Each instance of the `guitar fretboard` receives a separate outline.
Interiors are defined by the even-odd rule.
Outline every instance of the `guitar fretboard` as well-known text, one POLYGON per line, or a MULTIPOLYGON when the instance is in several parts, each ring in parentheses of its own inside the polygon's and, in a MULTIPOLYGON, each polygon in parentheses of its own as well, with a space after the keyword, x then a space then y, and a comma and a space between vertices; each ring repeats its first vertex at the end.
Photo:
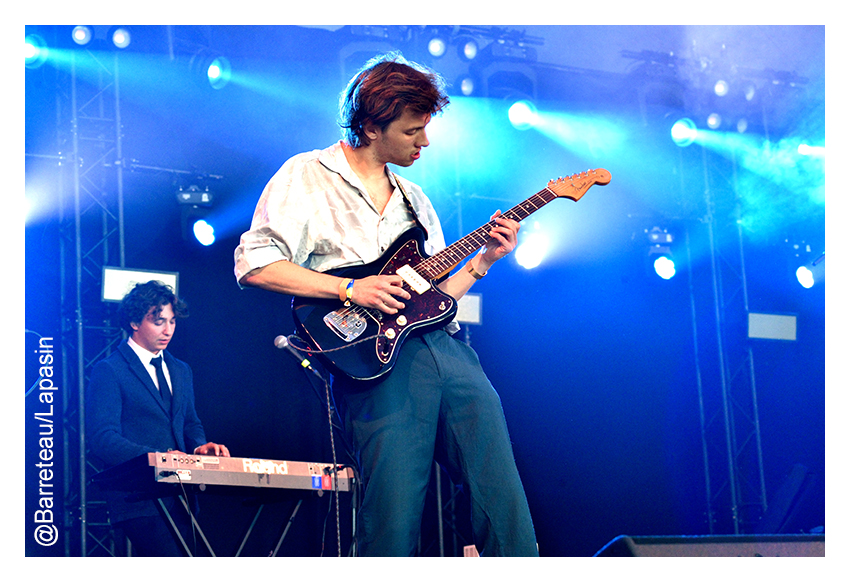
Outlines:
MULTIPOLYGON (((464 259, 485 245, 490 238, 490 231, 498 225, 494 219, 421 262, 416 268, 417 272, 428 279, 432 280, 452 269, 464 259)), ((558 197, 547 187, 505 212, 502 216, 519 222, 558 197)))

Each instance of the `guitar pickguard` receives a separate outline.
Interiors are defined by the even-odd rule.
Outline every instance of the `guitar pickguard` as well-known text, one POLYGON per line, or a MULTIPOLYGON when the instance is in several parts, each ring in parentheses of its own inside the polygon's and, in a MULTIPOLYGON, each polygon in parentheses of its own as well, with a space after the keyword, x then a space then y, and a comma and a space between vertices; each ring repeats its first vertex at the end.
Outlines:
POLYGON ((402 287, 411 295, 411 299, 405 301, 405 308, 393 315, 384 314, 379 324, 381 338, 376 343, 376 356, 383 364, 388 364, 395 359, 396 351, 405 337, 414 329, 442 324, 456 313, 456 301, 435 287, 416 272, 416 265, 423 260, 419 248, 420 240, 412 239, 402 244, 386 263, 380 275, 399 275, 403 280, 402 287))
POLYGON ((419 250, 425 243, 420 229, 411 229, 397 241, 379 261, 365 265, 334 271, 335 275, 357 279, 373 275, 399 275, 403 280, 402 286, 412 297, 404 302, 406 307, 393 315, 355 305, 346 308, 336 300, 317 300, 297 297, 293 298, 293 315, 300 336, 315 348, 315 355, 334 373, 342 373, 356 380, 373 380, 389 372, 405 339, 415 331, 425 331, 446 325, 456 311, 456 302, 416 271, 417 265, 425 259, 419 250))
POLYGON ((366 328, 366 318, 361 314, 347 307, 344 307, 333 311, 324 316, 323 320, 328 327, 341 339, 346 342, 352 342, 362 335, 366 328))

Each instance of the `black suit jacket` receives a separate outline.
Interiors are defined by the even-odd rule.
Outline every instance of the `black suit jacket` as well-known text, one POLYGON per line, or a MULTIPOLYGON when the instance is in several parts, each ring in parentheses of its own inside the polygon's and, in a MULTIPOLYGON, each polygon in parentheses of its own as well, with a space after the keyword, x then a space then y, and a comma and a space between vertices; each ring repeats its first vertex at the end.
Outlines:
MULTIPOLYGON (((157 388, 139 358, 126 342, 122 342, 116 351, 93 368, 86 395, 86 431, 88 447, 91 453, 102 461, 105 469, 150 452, 160 452, 172 449, 191 454, 195 448, 207 442, 203 428, 195 410, 192 372, 190 367, 167 352, 162 353, 169 372, 173 394, 171 415, 166 412, 157 388)), ((124 500, 125 494, 108 493, 107 498, 112 522, 116 523, 130 518, 157 514, 156 506, 151 502, 129 502, 124 500)))

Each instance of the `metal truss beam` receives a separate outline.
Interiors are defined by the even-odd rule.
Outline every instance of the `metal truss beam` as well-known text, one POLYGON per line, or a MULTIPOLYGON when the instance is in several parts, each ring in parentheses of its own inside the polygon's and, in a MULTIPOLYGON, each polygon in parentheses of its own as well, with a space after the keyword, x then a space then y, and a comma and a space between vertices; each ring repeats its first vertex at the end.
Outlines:
POLYGON ((68 88, 60 108, 60 132, 66 135, 66 170, 71 175, 62 191, 60 252, 61 258, 61 301, 63 353, 63 376, 69 389, 64 406, 66 503, 65 508, 66 554, 80 556, 114 554, 115 546, 104 504, 88 492, 88 473, 99 469, 87 455, 84 393, 91 367, 111 351, 121 338, 121 331, 111 325, 110 307, 101 301, 102 268, 107 265, 124 266, 124 232, 119 73, 117 52, 106 56, 84 50, 72 51, 68 88))
POLYGON ((712 332, 717 365, 716 381, 711 389, 705 389, 702 373, 698 365, 699 385, 699 401, 706 490, 708 533, 750 534, 767 509, 761 434, 753 356, 746 334, 746 322, 749 306, 743 235, 740 222, 740 203, 734 155, 727 157, 711 155, 703 148, 702 157, 704 196, 707 212, 705 220, 710 256, 710 281, 714 328, 712 332))

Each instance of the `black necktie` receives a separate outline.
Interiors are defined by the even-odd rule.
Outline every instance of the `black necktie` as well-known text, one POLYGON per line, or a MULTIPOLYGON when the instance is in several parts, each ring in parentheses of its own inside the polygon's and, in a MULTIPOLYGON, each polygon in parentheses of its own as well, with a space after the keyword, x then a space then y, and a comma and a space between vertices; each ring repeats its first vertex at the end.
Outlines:
POLYGON ((170 413, 172 397, 170 389, 165 377, 162 365, 162 357, 158 356, 150 361, 156 370, 157 383, 158 383, 160 395, 167 411, 170 413))

